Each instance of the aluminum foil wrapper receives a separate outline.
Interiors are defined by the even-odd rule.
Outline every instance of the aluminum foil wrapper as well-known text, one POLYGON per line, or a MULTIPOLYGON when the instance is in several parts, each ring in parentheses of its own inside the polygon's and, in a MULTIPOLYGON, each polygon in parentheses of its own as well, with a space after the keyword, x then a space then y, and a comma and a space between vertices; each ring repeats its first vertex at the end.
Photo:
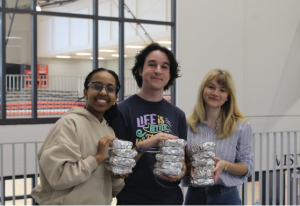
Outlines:
POLYGON ((202 167, 196 167, 194 168, 194 172, 201 170, 207 170, 211 171, 216 168, 214 167, 216 166, 211 165, 210 166, 202 167))
POLYGON ((112 171, 115 174, 127 174, 132 173, 132 168, 124 166, 121 166, 117 165, 119 166, 113 165, 111 165, 107 163, 105 165, 106 170, 112 171))
POLYGON ((120 157, 118 156, 112 156, 110 157, 109 157, 107 162, 111 164, 112 165, 119 166, 117 165, 122 165, 124 166, 133 168, 136 164, 135 160, 133 159, 120 157))
POLYGON ((160 147, 159 149, 162 155, 163 154, 174 155, 178 156, 180 155, 184 155, 184 149, 181 147, 160 147))
POLYGON ((182 147, 186 146, 187 143, 186 140, 182 139, 168 139, 170 140, 165 140, 159 141, 158 146, 161 147, 182 147))
POLYGON ((183 163, 181 162, 156 162, 154 166, 154 167, 159 168, 179 168, 181 169, 183 165, 183 163))
POLYGON ((121 140, 113 140, 113 144, 112 149, 131 149, 133 145, 133 143, 129 141, 121 140))
POLYGON ((203 143, 199 143, 194 145, 189 148, 189 152, 192 154, 199 153, 203 151, 213 151, 215 147, 215 143, 213 142, 207 142, 203 143))
POLYGON ((197 161, 207 158, 215 157, 215 153, 212 151, 204 151, 200 153, 193 154, 192 157, 194 161, 197 161))
POLYGON ((191 182, 193 187, 209 186, 215 185, 214 184, 214 180, 212 179, 193 179, 191 182))
POLYGON ((110 151, 110 155, 112 156, 113 155, 120 156, 118 157, 132 158, 132 159, 137 156, 137 151, 132 149, 114 149, 110 151))
POLYGON ((197 167, 201 166, 202 167, 209 166, 213 166, 215 165, 215 161, 212 159, 202 159, 194 161, 193 160, 192 165, 193 167, 197 167))
POLYGON ((194 170, 193 176, 192 174, 193 179, 213 179, 214 175, 215 174, 211 173, 212 170, 211 169, 207 169, 203 168, 200 167, 200 170, 199 168, 196 170, 194 170))
POLYGON ((153 174, 160 175, 180 175, 181 171, 181 168, 175 168, 169 167, 171 168, 154 168, 153 172, 155 173, 153 174))
POLYGON ((184 160, 184 156, 167 155, 161 154, 156 154, 155 158, 156 158, 157 161, 166 162, 179 162, 184 160))

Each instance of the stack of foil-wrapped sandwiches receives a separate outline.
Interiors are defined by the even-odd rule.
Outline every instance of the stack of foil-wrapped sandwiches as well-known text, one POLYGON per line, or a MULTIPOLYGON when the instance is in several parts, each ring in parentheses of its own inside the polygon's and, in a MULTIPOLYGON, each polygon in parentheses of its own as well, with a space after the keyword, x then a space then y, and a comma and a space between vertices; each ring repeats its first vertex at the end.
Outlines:
POLYGON ((214 174, 210 172, 215 168, 215 163, 213 159, 211 158, 215 156, 215 154, 213 151, 215 146, 215 142, 206 142, 204 143, 195 144, 189 148, 189 152, 192 154, 193 162, 192 160, 192 165, 194 168, 194 173, 192 174, 192 178, 193 178, 191 182, 193 187, 206 186, 210 186, 214 184, 214 174))
POLYGON ((133 143, 129 141, 121 140, 114 140, 113 143, 112 148, 110 148, 109 152, 109 156, 107 160, 106 159, 106 164, 105 166, 107 170, 111 171, 115 174, 127 174, 132 173, 132 169, 136 164, 135 160, 134 159, 137 155, 137 151, 132 149, 133 143))
POLYGON ((158 145, 159 147, 159 154, 156 154, 156 159, 157 161, 154 166, 155 167, 153 172, 157 175, 178 175, 181 173, 183 165, 182 161, 184 160, 184 155, 185 153, 183 147, 185 147, 186 143, 187 142, 183 139, 169 139, 171 140, 166 140, 160 141, 158 145))

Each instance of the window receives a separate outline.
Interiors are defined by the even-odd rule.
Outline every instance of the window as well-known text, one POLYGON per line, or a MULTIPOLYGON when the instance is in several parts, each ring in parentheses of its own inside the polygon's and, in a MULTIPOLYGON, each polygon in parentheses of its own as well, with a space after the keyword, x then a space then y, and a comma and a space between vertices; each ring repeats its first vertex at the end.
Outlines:
MULTIPOLYGON (((28 124, 53 123, 69 109, 75 106, 85 106, 85 101, 79 100, 83 95, 83 83, 86 76, 92 69, 102 67, 113 70, 119 75, 122 86, 119 96, 120 102, 137 92, 138 88, 130 72, 134 62, 134 58, 137 52, 151 42, 157 42, 167 47, 175 53, 175 8, 176 0, 158 0, 154 1, 142 0, 51 0, 47 1, 43 0, 1 0, 0 5, 1 44, 0 69, 1 73, 0 83, 1 87, 0 96, 1 113, 0 124, 28 124)), ((175 86, 164 92, 164 98, 175 104, 175 86)))

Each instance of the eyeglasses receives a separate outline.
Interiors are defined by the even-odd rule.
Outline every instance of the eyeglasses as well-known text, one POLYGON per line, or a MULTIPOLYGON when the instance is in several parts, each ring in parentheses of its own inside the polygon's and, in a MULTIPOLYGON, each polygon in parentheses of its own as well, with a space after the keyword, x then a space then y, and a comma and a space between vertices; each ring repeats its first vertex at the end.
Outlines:
POLYGON ((99 91, 99 92, 103 90, 104 87, 107 93, 116 93, 117 88, 113 85, 103 86, 103 84, 99 82, 92 82, 90 83, 86 86, 90 87, 88 86, 92 84, 92 88, 97 91, 99 91))

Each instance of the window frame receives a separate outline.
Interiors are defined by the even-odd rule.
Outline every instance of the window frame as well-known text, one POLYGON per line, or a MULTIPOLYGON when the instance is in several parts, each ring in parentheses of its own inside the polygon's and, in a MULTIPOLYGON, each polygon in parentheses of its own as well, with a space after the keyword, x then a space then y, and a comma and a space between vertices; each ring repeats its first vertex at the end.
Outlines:
MULTIPOLYGON (((176 0, 171 0, 171 22, 163 21, 157 21, 141 19, 132 19, 124 17, 124 9, 119 9, 119 17, 98 16, 98 0, 93 0, 93 14, 89 15, 69 13, 42 11, 36 11, 36 7, 37 3, 36 0, 31 0, 31 10, 25 10, 5 7, 5 0, 0 0, 2 2, 2 6, 0 9, 1 16, 0 17, 1 23, 0 34, 1 46, 0 65, 1 91, 1 114, 0 125, 31 124, 36 124, 55 123, 60 117, 50 118, 38 118, 37 111, 37 15, 77 18, 93 20, 93 69, 98 68, 98 24, 99 20, 104 21, 108 21, 119 22, 119 75, 120 82, 122 86, 119 92, 119 101, 124 101, 124 40, 124 27, 125 23, 149 24, 171 26, 171 41, 172 43, 171 48, 174 55, 176 56, 176 0), (6 27, 6 13, 27 14, 31 14, 31 63, 32 85, 31 90, 32 96, 31 100, 32 106, 32 118, 23 118, 7 119, 6 114, 6 47, 1 45, 5 45, 6 27)), ((176 80, 175 83, 171 88, 171 103, 176 105, 176 80)), ((124 8, 124 0, 119 0, 119 8, 124 8)))

